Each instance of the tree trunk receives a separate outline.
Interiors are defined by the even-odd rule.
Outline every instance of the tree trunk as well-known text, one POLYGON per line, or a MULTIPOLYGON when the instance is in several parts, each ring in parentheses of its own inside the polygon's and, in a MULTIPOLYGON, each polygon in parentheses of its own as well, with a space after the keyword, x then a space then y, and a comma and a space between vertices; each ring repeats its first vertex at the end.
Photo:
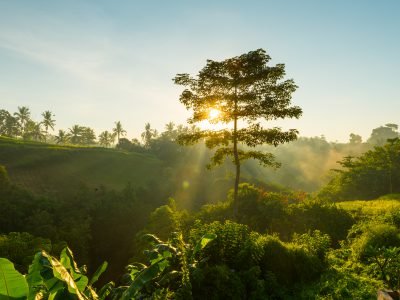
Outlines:
POLYGON ((237 219, 238 215, 238 188, 240 177, 240 162, 238 153, 237 142, 237 101, 236 88, 235 91, 235 95, 234 118, 234 122, 233 143, 233 147, 234 161, 236 168, 236 174, 234 186, 234 204, 233 202, 234 208, 234 214, 237 219))

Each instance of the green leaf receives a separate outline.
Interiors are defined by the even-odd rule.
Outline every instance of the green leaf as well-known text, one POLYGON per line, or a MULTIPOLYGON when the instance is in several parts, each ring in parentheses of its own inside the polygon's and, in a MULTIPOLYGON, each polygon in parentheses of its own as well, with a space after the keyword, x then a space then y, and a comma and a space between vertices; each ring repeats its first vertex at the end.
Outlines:
POLYGON ((55 277, 64 282, 67 284, 68 290, 71 293, 76 295, 79 300, 86 300, 87 298, 83 295, 81 293, 71 274, 68 271, 57 259, 51 256, 44 252, 43 251, 43 256, 47 258, 49 261, 53 269, 53 273, 55 277))
POLYGON ((84 292, 85 296, 87 296, 89 299, 94 300, 99 300, 99 297, 95 290, 89 285, 90 286, 87 286, 84 292))
POLYGON ((105 260, 95 272, 89 282, 89 285, 93 285, 105 271, 107 269, 108 265, 108 264, 105 260))
POLYGON ((27 282, 29 287, 29 291, 28 300, 34 300, 41 299, 40 295, 41 293, 40 291, 42 286, 44 286, 44 282, 43 278, 41 274, 42 266, 41 261, 42 257, 42 253, 38 252, 34 257, 32 263, 29 267, 28 273, 26 277, 27 282))
POLYGON ((74 259, 72 251, 67 247, 61 251, 60 258, 60 263, 67 269, 79 274, 81 273, 74 259))
POLYGON ((60 258, 60 262, 69 272, 73 278, 80 292, 84 291, 87 285, 89 280, 88 280, 87 276, 83 275, 76 263, 71 250, 67 247, 61 251, 60 258))
POLYGON ((81 277, 78 277, 80 278, 74 280, 79 291, 82 292, 83 292, 88 285, 89 280, 87 276, 81 275, 81 277))
POLYGON ((0 258, 0 300, 13 300, 26 299, 28 292, 28 286, 26 281, 23 275, 16 271, 13 264, 8 260, 4 258, 0 258))
POLYGON ((144 234, 142 237, 143 240, 150 243, 157 244, 161 244, 164 242, 160 240, 156 235, 150 234, 144 234))
POLYGON ((164 269, 166 265, 165 264, 165 259, 161 259, 147 268, 141 271, 139 275, 136 277, 132 283, 128 288, 123 294, 121 298, 121 300, 129 300, 133 298, 146 284, 157 277, 164 269))
POLYGON ((216 234, 208 233, 204 235, 203 236, 199 242, 198 242, 194 248, 193 253, 193 255, 197 254, 200 251, 206 247, 210 242, 214 240, 217 236, 216 234))
POLYGON ((105 285, 99 290, 98 295, 100 300, 104 300, 112 291, 115 285, 114 282, 110 282, 105 285))

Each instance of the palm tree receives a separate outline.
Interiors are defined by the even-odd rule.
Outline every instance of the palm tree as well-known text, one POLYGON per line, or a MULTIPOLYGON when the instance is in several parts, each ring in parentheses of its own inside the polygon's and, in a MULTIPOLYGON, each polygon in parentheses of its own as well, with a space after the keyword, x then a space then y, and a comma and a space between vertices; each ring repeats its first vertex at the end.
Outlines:
POLYGON ((42 130, 42 124, 39 122, 35 122, 29 119, 25 125, 25 131, 23 134, 23 138, 27 140, 29 140, 44 141, 45 139, 45 132, 46 131, 42 130))
POLYGON ((82 127, 78 125, 74 125, 69 129, 70 141, 73 144, 78 144, 81 142, 82 138, 82 127))
POLYGON ((120 136, 122 136, 126 134, 126 130, 124 130, 120 121, 116 121, 118 122, 115 122, 115 128, 113 128, 113 132, 117 135, 117 142, 119 142, 120 138, 120 136))
POLYGON ((48 111, 43 112, 42 115, 43 119, 42 123, 45 128, 46 133, 46 137, 48 134, 48 130, 50 127, 53 131, 54 130, 55 122, 55 120, 51 118, 55 116, 54 115, 51 111, 46 110, 48 111))
POLYGON ((26 124, 30 119, 30 113, 31 115, 29 108, 25 106, 21 106, 23 107, 18 107, 18 112, 17 112, 13 114, 16 116, 17 121, 18 121, 22 131, 22 136, 25 132, 25 128, 26 124))
POLYGON ((115 139, 115 133, 111 133, 107 131, 103 131, 99 136, 99 141, 100 145, 107 147, 111 146, 115 139))
POLYGON ((43 125, 39 122, 33 122, 32 126, 31 135, 34 140, 39 141, 46 141, 46 138, 45 131, 42 130, 41 125, 43 125))
POLYGON ((175 130, 175 124, 172 122, 170 122, 165 125, 165 132, 162 133, 163 136, 170 140, 175 140, 177 135, 177 130, 175 130))
POLYGON ((58 135, 55 137, 57 145, 58 144, 66 144, 69 140, 69 135, 63 130, 59 130, 58 135))
POLYGON ((141 135, 142 141, 143 139, 144 145, 147 148, 151 147, 150 146, 151 140, 156 137, 157 137, 158 133, 157 130, 153 129, 151 129, 151 127, 150 123, 146 123, 145 126, 145 130, 141 135))

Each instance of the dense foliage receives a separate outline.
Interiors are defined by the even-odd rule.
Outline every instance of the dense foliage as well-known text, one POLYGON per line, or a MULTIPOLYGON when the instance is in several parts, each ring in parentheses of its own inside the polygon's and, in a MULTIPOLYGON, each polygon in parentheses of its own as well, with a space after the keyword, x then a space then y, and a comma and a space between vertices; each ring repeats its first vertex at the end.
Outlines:
MULTIPOLYGON (((22 299, 30 293, 72 299, 352 299, 375 299, 377 288, 399 289, 400 275, 400 243, 399 190, 399 139, 394 139, 355 158, 345 158, 337 175, 316 197, 298 190, 291 190, 272 183, 269 171, 256 169, 251 163, 243 164, 243 179, 252 182, 240 185, 238 192, 238 216, 234 212, 233 192, 225 196, 232 182, 229 165, 210 173, 201 167, 212 154, 202 144, 185 149, 175 143, 179 132, 198 129, 179 127, 169 124, 160 135, 147 125, 146 146, 120 137, 119 150, 59 146, 6 138, 0 138, 0 162, 8 168, 0 167, 0 258, 0 267, 18 283, 16 298, 22 299), (380 200, 336 202, 341 199, 372 199, 384 195, 380 200), (67 245, 75 252, 76 261, 87 266, 78 268, 67 245), (35 269, 37 281, 34 286, 29 276, 35 269), (46 189, 34 189, 42 175, 41 185, 46 189), (119 180, 132 177, 132 183, 119 180), (106 272, 104 261, 110 262, 106 272), (21 176, 29 173, 31 179, 21 176), (74 180, 78 173, 81 180, 74 180)), ((293 181, 303 186, 314 187, 321 183, 321 178, 314 179, 308 174, 321 173, 336 159, 348 154, 357 155, 370 148, 367 144, 355 141, 348 144, 327 143, 323 138, 301 139, 274 152, 285 165, 275 176, 282 183, 293 181), (310 167, 293 164, 301 157, 310 167)), ((4 293, 5 281, 0 281, 0 295, 4 293)))
POLYGON ((340 163, 343 169, 337 170, 337 174, 326 187, 324 187, 320 193, 320 197, 335 200, 353 199, 357 198, 362 199, 373 199, 386 194, 400 193, 400 138, 390 139, 384 146, 377 146, 373 149, 356 158, 349 156, 343 159, 340 163))

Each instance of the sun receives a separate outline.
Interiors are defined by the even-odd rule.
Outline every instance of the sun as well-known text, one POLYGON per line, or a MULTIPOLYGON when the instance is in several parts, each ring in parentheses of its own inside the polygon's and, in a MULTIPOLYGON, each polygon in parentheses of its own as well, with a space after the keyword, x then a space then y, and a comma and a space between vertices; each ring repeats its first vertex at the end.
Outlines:
POLYGON ((208 114, 207 119, 203 120, 204 121, 199 122, 198 126, 202 129, 205 130, 219 130, 227 128, 227 124, 223 123, 218 120, 218 117, 220 117, 222 113, 221 111, 215 108, 211 108, 208 112, 208 114))
POLYGON ((211 120, 215 119, 221 114, 220 110, 214 108, 210 109, 210 110, 208 114, 208 119, 211 120))

